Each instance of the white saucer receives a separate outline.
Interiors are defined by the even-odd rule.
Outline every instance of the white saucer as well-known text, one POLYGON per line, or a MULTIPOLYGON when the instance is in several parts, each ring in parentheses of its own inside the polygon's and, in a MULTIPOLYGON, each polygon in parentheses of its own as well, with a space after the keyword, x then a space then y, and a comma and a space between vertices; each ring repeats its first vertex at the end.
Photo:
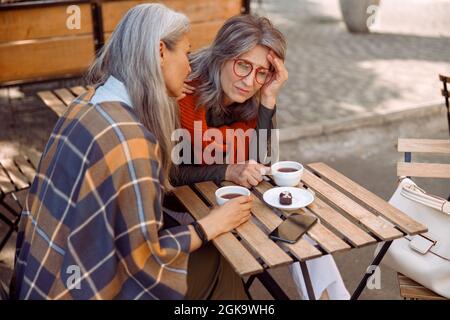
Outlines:
POLYGON ((273 207, 286 210, 293 210, 297 209, 302 208, 310 204, 314 201, 314 196, 310 192, 303 189, 298 188, 294 187, 275 187, 269 190, 268 190, 263 194, 263 198, 266 203, 273 207), (292 205, 281 205, 279 201, 279 194, 284 191, 289 191, 292 195, 292 205))

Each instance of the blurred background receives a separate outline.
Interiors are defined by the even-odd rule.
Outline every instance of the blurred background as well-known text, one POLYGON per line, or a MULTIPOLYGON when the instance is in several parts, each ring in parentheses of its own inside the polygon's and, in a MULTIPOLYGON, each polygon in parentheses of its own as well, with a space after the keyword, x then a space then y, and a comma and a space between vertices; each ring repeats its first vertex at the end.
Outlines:
MULTIPOLYGON (((397 186, 396 162, 404 156, 395 150, 398 137, 448 139, 449 131, 439 74, 450 76, 450 0, 189 0, 166 0, 161 2, 188 15, 192 22, 191 41, 195 50, 208 45, 225 20, 234 15, 247 12, 268 17, 286 36, 288 43, 286 63, 290 78, 281 93, 277 105, 277 120, 280 128, 281 158, 307 163, 319 161, 325 162, 383 198, 388 200, 397 186)), ((30 158, 38 158, 57 119, 57 109, 86 86, 83 75, 96 53, 108 39, 123 14, 134 5, 148 1, 109 0, 99 1, 24 1, 0 0, 0 160, 24 154, 30 158)), ((373 257, 374 246, 335 255, 336 260, 350 291, 354 289, 360 276, 373 257)), ((381 267, 382 285, 380 289, 366 290, 361 299, 399 299, 397 279, 394 271, 381 267)), ((0 278, 7 280, 11 273, 15 234, 0 253, 0 278)), ((277 268, 272 273, 291 297, 298 298, 286 268, 277 268)), ((448 196, 450 189, 448 181, 434 179, 422 181, 424 187, 438 195, 448 196)), ((255 298, 270 299, 270 295, 257 283, 252 289, 255 298)), ((0 240, 8 226, 0 220, 0 240)), ((18 192, 19 201, 23 201, 26 191, 18 192)))

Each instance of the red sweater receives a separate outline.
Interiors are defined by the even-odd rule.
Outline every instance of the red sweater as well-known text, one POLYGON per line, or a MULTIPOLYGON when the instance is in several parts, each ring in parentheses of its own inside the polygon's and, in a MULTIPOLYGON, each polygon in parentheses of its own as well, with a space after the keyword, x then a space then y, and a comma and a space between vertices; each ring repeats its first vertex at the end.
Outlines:
MULTIPOLYGON (((208 127, 206 119, 206 111, 204 107, 195 108, 198 97, 195 95, 187 95, 186 97, 178 102, 180 110, 180 119, 181 127, 187 129, 191 137, 191 141, 195 156, 197 160, 202 159, 201 164, 210 164, 213 160, 208 155, 214 156, 215 153, 210 151, 221 152, 224 156, 227 151, 231 152, 230 148, 234 148, 234 154, 233 161, 238 162, 248 160, 249 140, 247 137, 245 140, 239 139, 241 141, 245 141, 245 145, 242 143, 238 143, 237 134, 229 143, 227 140, 226 130, 231 129, 236 130, 241 128, 244 132, 249 129, 255 129, 257 124, 257 118, 249 121, 241 121, 235 122, 230 125, 225 125, 218 127, 208 127), (205 134, 206 131, 211 128, 218 129, 221 133, 224 141, 214 141, 214 139, 209 139, 205 134), (201 137, 201 151, 204 157, 201 157, 200 150, 200 144, 198 143, 198 149, 194 149, 194 137, 201 137), (195 127, 194 125, 195 121, 199 121, 195 127), (237 157, 240 153, 242 156, 238 159, 237 157), (241 157, 245 154, 245 159, 241 157)), ((211 135, 214 133, 210 131, 211 135)))

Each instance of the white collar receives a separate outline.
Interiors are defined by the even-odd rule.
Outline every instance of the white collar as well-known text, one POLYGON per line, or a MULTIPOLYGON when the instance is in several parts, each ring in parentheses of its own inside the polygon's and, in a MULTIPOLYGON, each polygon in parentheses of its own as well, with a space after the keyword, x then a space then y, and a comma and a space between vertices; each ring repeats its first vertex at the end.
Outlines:
POLYGON ((106 82, 102 85, 97 88, 95 94, 91 99, 91 103, 95 104, 107 101, 117 101, 122 102, 131 107, 132 107, 131 100, 125 87, 123 83, 114 77, 113 76, 109 76, 106 82))

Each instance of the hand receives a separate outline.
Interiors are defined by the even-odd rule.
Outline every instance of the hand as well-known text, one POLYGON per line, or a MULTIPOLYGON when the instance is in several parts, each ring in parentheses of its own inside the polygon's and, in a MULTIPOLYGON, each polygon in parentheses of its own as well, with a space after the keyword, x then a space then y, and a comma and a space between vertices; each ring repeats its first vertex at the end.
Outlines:
POLYGON ((267 56, 267 57, 274 69, 272 77, 261 89, 261 102, 264 106, 268 108, 273 109, 276 103, 276 99, 279 91, 288 78, 288 72, 284 65, 284 61, 277 56, 271 49, 267 56))
POLYGON ((209 241, 221 234, 232 230, 248 220, 251 216, 252 196, 241 196, 227 201, 224 205, 216 207, 210 211, 208 215, 198 221, 203 228, 209 241))
POLYGON ((270 171, 270 168, 258 163, 251 159, 248 163, 236 164, 231 164, 227 167, 225 176, 225 180, 231 181, 247 188, 258 185, 263 179, 263 175, 270 171))
POLYGON ((183 86, 182 93, 182 94, 176 98, 177 101, 182 99, 186 97, 186 95, 190 94, 189 95, 194 93, 195 91, 195 87, 188 85, 185 81, 183 86))

